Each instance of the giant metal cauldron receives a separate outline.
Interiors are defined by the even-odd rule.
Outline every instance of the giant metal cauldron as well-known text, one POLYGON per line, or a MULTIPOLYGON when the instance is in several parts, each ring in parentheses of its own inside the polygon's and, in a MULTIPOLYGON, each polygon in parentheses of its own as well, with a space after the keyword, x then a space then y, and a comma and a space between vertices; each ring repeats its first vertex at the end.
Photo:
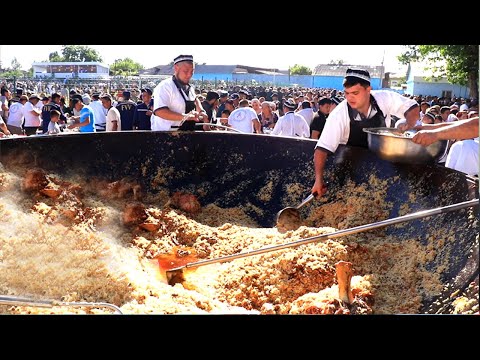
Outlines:
MULTIPOLYGON (((304 188, 303 195, 308 195, 314 179, 312 158, 315 141, 263 135, 252 135, 224 132, 136 132, 78 134, 10 138, 0 140, 0 161, 7 170, 16 166, 37 167, 61 174, 81 174, 86 177, 102 177, 113 181, 124 177, 132 178, 141 183, 146 190, 153 192, 167 189, 171 192, 178 190, 194 191, 198 185, 205 189, 201 199, 204 204, 213 203, 224 208, 250 204, 262 210, 248 214, 262 226, 267 227, 275 226, 275 214, 285 206, 294 205, 285 195, 288 184, 301 184, 304 188), (259 200, 258 192, 268 182, 272 182, 271 195, 266 199, 259 200)), ((376 155, 364 149, 341 146, 335 155, 328 158, 326 166, 326 176, 330 183, 327 195, 333 199, 344 183, 351 180, 358 184, 368 182, 370 175, 374 174, 380 179, 397 179, 389 184, 386 199, 394 204, 389 217, 398 216, 401 205, 408 201, 409 193, 415 190, 418 196, 412 212, 448 205, 472 199, 478 196, 478 182, 456 171, 435 165, 420 165, 398 164, 379 159, 376 155)), ((395 235, 399 239, 413 236, 423 243, 432 225, 455 230, 455 242, 445 241, 445 251, 433 260, 433 266, 436 260, 445 256, 450 257, 447 270, 443 273, 444 290, 439 298, 424 300, 423 313, 448 312, 452 310, 450 295, 458 290, 462 290, 478 277, 479 260, 478 251, 478 207, 439 215, 434 223, 426 219, 415 220, 404 225, 386 228, 386 233, 395 235)), ((309 211, 310 206, 302 211, 309 211)))

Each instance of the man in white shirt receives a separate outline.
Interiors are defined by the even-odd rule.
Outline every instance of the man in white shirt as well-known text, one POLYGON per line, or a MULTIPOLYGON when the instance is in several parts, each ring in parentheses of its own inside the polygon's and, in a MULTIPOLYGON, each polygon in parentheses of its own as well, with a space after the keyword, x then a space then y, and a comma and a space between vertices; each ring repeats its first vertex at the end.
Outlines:
POLYGON ((39 96, 36 94, 32 94, 24 106, 23 112, 25 119, 24 125, 25 135, 35 135, 37 130, 41 124, 41 118, 40 116, 41 112, 41 108, 38 107, 40 100, 39 96))
POLYGON ((306 121, 309 127, 315 115, 313 110, 309 101, 303 101, 300 105, 301 109, 297 111, 297 114, 301 115, 306 121))
POLYGON ((18 102, 12 103, 9 110, 9 116, 7 122, 7 127, 12 134, 23 135, 24 133, 22 126, 23 126, 24 116, 23 112, 25 103, 28 101, 28 97, 25 95, 21 95, 18 102))
POLYGON ((174 60, 174 75, 170 78, 161 81, 155 88, 153 92, 154 100, 154 115, 151 120, 151 130, 156 131, 181 130, 195 130, 195 122, 202 122, 208 123, 209 119, 202 106, 200 101, 196 96, 193 86, 188 83, 193 76, 195 68, 192 55, 179 55, 174 60))
POLYGON ((363 132, 363 128, 386 127, 393 127, 391 115, 407 120, 402 130, 412 129, 420 117, 420 108, 417 102, 392 91, 384 90, 372 91, 370 83, 370 76, 368 71, 359 69, 348 69, 343 84, 346 101, 342 101, 329 115, 323 131, 316 145, 314 153, 315 181, 311 191, 321 197, 327 191, 324 185, 323 174, 327 156, 334 153, 340 144, 363 147, 368 148, 367 133, 363 132))
POLYGON ((277 135, 293 137, 299 137, 310 138, 310 128, 305 119, 299 112, 294 112, 296 106, 295 102, 290 100, 285 101, 283 105, 284 116, 280 117, 271 133, 273 135, 277 135))
POLYGON ((106 118, 105 131, 109 132, 112 131, 121 131, 121 116, 119 111, 116 107, 112 106, 113 98, 108 94, 104 94, 101 98, 102 105, 106 109, 107 113, 106 118))
POLYGON ((90 102, 90 106, 94 114, 95 122, 95 127, 97 132, 105 131, 106 129, 106 117, 107 111, 100 100, 100 94, 96 93, 92 93, 92 101, 90 102))
POLYGON ((248 134, 257 133, 261 133, 261 126, 256 111, 249 107, 249 103, 247 99, 244 99, 239 102, 239 107, 230 114, 228 118, 228 124, 233 128, 244 133, 250 133, 248 134))

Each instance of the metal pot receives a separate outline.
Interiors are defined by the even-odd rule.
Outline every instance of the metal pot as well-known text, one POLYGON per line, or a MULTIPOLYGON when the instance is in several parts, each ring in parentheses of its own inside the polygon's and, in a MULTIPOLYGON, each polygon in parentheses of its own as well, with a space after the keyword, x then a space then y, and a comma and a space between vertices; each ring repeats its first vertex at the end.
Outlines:
POLYGON ((368 143, 369 149, 375 153, 381 158, 389 161, 402 163, 419 164, 433 163, 439 160, 446 152, 448 145, 448 140, 440 140, 426 147, 415 143, 411 139, 415 132, 410 131, 403 133, 399 129, 382 127, 380 128, 367 128, 362 130, 368 134, 368 143))
MULTIPOLYGON (((210 131, 200 132, 121 131, 117 132, 62 134, 51 136, 0 138, 0 162, 6 170, 37 167, 60 174, 71 174, 91 179, 98 177, 113 181, 126 177, 135 178, 147 192, 174 191, 184 190, 194 192, 203 185, 202 204, 213 203, 222 208, 244 206, 249 216, 263 227, 275 226, 275 214, 293 201, 286 190, 293 184, 301 188, 301 194, 310 190, 315 178, 312 161, 316 140, 210 131), (260 197, 260 190, 268 184, 268 197, 260 197)), ((478 198, 478 182, 457 171, 432 164, 418 165, 410 157, 408 163, 385 161, 366 149, 340 145, 334 155, 328 157, 325 168, 325 176, 329 183, 329 190, 322 201, 333 202, 349 183, 368 184, 372 175, 389 183, 384 199, 393 205, 387 217, 392 218, 401 215, 402 205, 408 203, 412 192, 417 193, 415 203, 409 205, 411 212, 434 208, 478 198)), ((424 245, 435 231, 452 230, 452 240, 446 242, 429 264, 430 268, 442 267, 442 281, 445 287, 437 297, 424 299, 420 313, 450 312, 454 306, 453 301, 458 293, 478 277, 479 264, 478 233, 479 212, 477 207, 467 213, 465 210, 439 215, 435 219, 411 221, 408 225, 385 228, 385 235, 393 235, 400 241, 414 237, 424 245)), ((410 139, 377 135, 375 140, 397 140, 401 143, 411 143, 410 139)), ((302 217, 306 218, 311 211, 321 204, 317 203, 302 206, 302 217)))

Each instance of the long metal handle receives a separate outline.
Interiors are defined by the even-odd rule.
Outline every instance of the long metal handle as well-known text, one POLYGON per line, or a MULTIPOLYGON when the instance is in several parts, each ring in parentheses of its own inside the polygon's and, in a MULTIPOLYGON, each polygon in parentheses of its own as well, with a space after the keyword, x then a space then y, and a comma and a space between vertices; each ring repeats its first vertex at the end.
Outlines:
POLYGON ((29 298, 13 296, 6 296, 0 295, 0 305, 29 306, 36 307, 40 307, 51 308, 55 306, 87 307, 104 307, 112 309, 116 313, 123 314, 119 307, 109 303, 103 303, 81 302, 64 302, 52 300, 38 300, 29 298))
POLYGON ((53 307, 53 301, 47 300, 37 300, 28 298, 13 296, 6 296, 0 295, 0 305, 13 305, 18 306, 18 305, 38 307, 44 307, 48 308, 53 307))
POLYGON ((298 209, 300 208, 311 201, 312 200, 313 200, 315 196, 314 194, 311 194, 301 202, 296 208, 298 209))
POLYGON ((204 125, 217 127, 221 128, 235 132, 240 133, 245 133, 234 128, 223 125, 212 123, 195 123, 195 126, 204 126, 204 125))
MULTIPOLYGON (((338 231, 328 234, 319 235, 279 245, 269 246, 247 252, 235 254, 213 259, 209 259, 192 263, 189 263, 176 269, 196 267, 216 263, 220 263, 236 259, 284 249, 296 247, 320 240, 326 240, 358 233, 365 231, 413 220, 439 214, 449 212, 474 206, 478 206, 479 202, 479 199, 472 200, 451 205, 418 212, 390 219, 338 231)), ((170 271, 176 270, 175 268, 170 271)))

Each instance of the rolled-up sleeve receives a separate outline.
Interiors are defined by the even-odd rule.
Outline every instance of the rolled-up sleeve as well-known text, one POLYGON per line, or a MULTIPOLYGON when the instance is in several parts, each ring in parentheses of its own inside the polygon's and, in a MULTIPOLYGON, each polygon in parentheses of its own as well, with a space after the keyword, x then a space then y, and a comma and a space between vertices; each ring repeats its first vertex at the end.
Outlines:
POLYGON ((328 152, 329 153, 334 153, 340 144, 347 144, 350 133, 350 122, 348 114, 347 101, 337 106, 331 114, 327 118, 325 126, 319 139, 315 147, 328 152))
POLYGON ((166 81, 165 83, 161 84, 161 86, 156 87, 154 91, 154 109, 156 110, 162 108, 171 108, 172 89, 168 84, 166 81))

